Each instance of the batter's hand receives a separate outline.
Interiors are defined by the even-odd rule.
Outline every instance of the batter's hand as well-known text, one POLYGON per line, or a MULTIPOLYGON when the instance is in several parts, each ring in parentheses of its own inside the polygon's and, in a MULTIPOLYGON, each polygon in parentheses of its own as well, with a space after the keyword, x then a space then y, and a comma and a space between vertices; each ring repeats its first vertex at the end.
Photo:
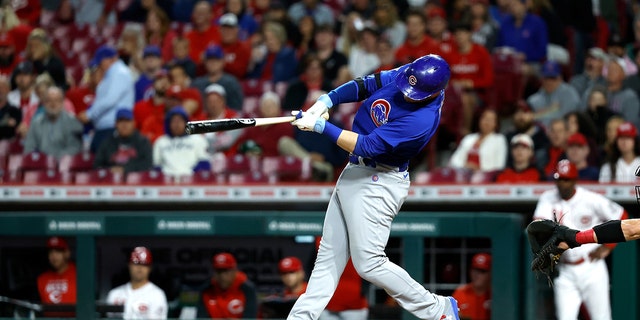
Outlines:
POLYGON ((332 106, 332 102, 328 95, 326 94, 322 94, 317 100, 306 112, 314 115, 319 118, 322 114, 328 113, 329 108, 333 107, 332 106))
POLYGON ((323 117, 316 116, 312 114, 307 112, 297 111, 292 111, 291 114, 296 116, 296 120, 292 121, 292 125, 297 126, 300 130, 307 131, 313 131, 319 133, 323 133, 326 121, 323 117))

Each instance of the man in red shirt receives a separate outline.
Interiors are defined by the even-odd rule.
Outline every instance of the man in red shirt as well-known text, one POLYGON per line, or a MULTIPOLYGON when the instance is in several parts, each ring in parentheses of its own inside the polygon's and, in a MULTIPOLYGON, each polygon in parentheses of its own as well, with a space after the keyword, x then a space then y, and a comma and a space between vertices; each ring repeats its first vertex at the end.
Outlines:
POLYGON ((418 11, 410 11, 407 15, 406 20, 407 30, 406 41, 396 51, 396 61, 400 64, 404 64, 409 63, 422 56, 433 53, 439 54, 439 50, 437 44, 430 38, 426 34, 426 20, 423 14, 418 11))
POLYGON ((453 296, 457 301, 460 310, 459 315, 461 319, 478 320, 487 320, 491 319, 490 301, 491 297, 491 256, 486 253, 477 253, 472 259, 470 274, 471 282, 461 286, 454 291, 453 296))
POLYGON ((427 34, 436 44, 441 55, 446 55, 450 53, 455 43, 452 34, 448 30, 448 24, 445 10, 439 6, 434 6, 425 8, 428 22, 427 25, 427 34))
POLYGON ((216 26, 212 24, 212 9, 210 3, 207 1, 200 1, 194 5, 192 15, 193 29, 186 34, 186 37, 189 41, 190 47, 190 54, 191 58, 194 62, 198 62, 202 61, 202 54, 207 46, 211 44, 216 44, 220 43, 220 36, 216 26))
POLYGON ((520 133, 515 135, 511 140, 510 144, 511 148, 512 164, 506 168, 497 176, 496 181, 498 183, 533 183, 541 181, 541 175, 539 171, 533 164, 534 148, 534 143, 530 136, 524 133, 520 133))
POLYGON ((238 20, 235 14, 231 13, 227 13, 222 16, 219 21, 221 26, 219 28, 221 40, 221 44, 224 54, 224 60, 225 62, 224 71, 234 76, 239 79, 244 79, 246 75, 252 49, 248 42, 239 40, 239 31, 238 20))
POLYGON ((188 75, 183 65, 175 64, 170 66, 169 72, 171 83, 168 96, 177 97, 181 101, 180 105, 184 108, 188 115, 190 120, 201 120, 204 116, 203 111, 202 96, 198 90, 190 87, 191 79, 188 75))
MULTIPOLYGON (((70 252, 68 244, 63 238, 57 237, 52 237, 47 240, 48 258, 51 269, 39 275, 37 279, 37 286, 40 297, 43 304, 76 304, 76 268, 74 263, 70 261, 70 252)), ((54 314, 47 314, 47 316, 70 316, 69 313, 62 314, 58 313, 54 314)))
POLYGON ((214 275, 210 282, 210 286, 202 292, 201 299, 201 303, 198 309, 198 318, 209 317, 213 319, 255 319, 257 316, 257 298, 256 289, 245 273, 237 269, 237 263, 235 257, 229 253, 219 253, 213 257, 212 263, 214 271, 214 275))
POLYGON ((75 87, 70 88, 66 93, 66 97, 72 104, 74 108, 75 113, 78 114, 85 111, 90 107, 94 100, 95 96, 95 91, 98 84, 101 78, 102 71, 98 68, 94 68, 92 69, 87 69, 88 77, 87 76, 88 81, 85 83, 75 87))
POLYGON ((147 99, 137 102, 134 106, 133 112, 136 128, 153 143, 156 139, 165 133, 164 126, 165 111, 167 110, 166 105, 166 97, 170 84, 167 71, 163 69, 156 71, 154 76, 153 89, 153 95, 147 99))

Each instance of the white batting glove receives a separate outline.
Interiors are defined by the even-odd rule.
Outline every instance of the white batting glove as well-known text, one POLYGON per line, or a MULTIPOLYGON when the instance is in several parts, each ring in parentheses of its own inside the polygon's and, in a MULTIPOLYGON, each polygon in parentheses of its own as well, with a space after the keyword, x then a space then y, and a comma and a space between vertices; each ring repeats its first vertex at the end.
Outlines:
POLYGON ((323 117, 319 117, 307 112, 296 111, 292 111, 291 114, 296 116, 296 120, 292 121, 292 125, 297 126, 300 130, 307 131, 313 131, 319 133, 323 133, 326 121, 323 117))
POLYGON ((332 102, 328 95, 326 94, 322 94, 316 101, 306 112, 314 115, 317 117, 319 117, 325 113, 328 113, 329 108, 333 107, 332 106, 332 102))

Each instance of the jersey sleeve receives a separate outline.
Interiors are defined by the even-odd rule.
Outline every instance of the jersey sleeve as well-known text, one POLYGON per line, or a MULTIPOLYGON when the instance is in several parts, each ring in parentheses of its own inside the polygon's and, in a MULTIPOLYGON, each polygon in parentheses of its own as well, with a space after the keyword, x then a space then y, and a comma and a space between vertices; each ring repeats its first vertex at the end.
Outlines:
POLYGON ((553 206, 551 200, 551 193, 547 191, 543 193, 537 203, 536 208, 533 215, 533 220, 541 219, 545 219, 554 220, 553 206))
POLYGON ((620 219, 623 215, 624 209, 622 206, 599 194, 594 194, 591 198, 594 203, 594 207, 595 211, 599 218, 603 220, 603 221, 616 220, 620 219))
POLYGON ((381 88, 395 80, 398 73, 403 72, 409 66, 405 65, 395 69, 382 71, 378 73, 372 74, 354 79, 332 90, 328 93, 333 105, 352 102, 361 101, 371 96, 375 92, 381 88))
POLYGON ((154 303, 153 310, 151 310, 151 315, 152 319, 156 319, 163 320, 167 319, 168 315, 168 305, 165 293, 159 287, 157 293, 154 303))

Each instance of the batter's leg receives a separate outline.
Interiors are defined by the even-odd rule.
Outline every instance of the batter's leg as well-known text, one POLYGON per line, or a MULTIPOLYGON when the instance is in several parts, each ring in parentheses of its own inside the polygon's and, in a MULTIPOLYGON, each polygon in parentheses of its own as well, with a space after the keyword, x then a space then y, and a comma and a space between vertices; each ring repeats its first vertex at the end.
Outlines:
POLYGON ((560 270, 560 274, 554 281, 553 288, 554 286, 554 297, 557 320, 576 320, 578 316, 581 303, 580 293, 576 283, 572 280, 574 275, 572 273, 568 268, 575 268, 570 266, 569 267, 565 267, 560 270))
POLYGON ((589 266, 592 267, 584 273, 588 276, 588 280, 584 281, 585 286, 581 289, 582 295, 582 299, 592 320, 611 320, 612 317, 611 312, 609 288, 609 276, 606 264, 603 260, 601 260, 589 266))
POLYGON ((350 201, 341 203, 348 229, 351 258, 357 271, 362 278, 384 289, 405 309, 421 319, 441 319, 448 298, 432 294, 416 281, 403 269, 389 260, 384 251, 388 241, 392 222, 408 194, 409 186, 408 177, 399 172, 380 172, 364 167, 354 167, 343 173, 346 182, 338 192, 339 196, 347 196, 350 201))
MULTIPOLYGON (((306 292, 299 297, 293 307, 287 319, 291 320, 295 319, 314 320, 318 318, 330 300, 337 286, 341 275, 349 259, 347 230, 340 207, 340 200, 337 195, 336 191, 333 192, 325 217, 322 237, 314 267, 308 282, 306 292)), ((340 183, 340 179, 336 185, 336 190, 338 190, 340 183)))

